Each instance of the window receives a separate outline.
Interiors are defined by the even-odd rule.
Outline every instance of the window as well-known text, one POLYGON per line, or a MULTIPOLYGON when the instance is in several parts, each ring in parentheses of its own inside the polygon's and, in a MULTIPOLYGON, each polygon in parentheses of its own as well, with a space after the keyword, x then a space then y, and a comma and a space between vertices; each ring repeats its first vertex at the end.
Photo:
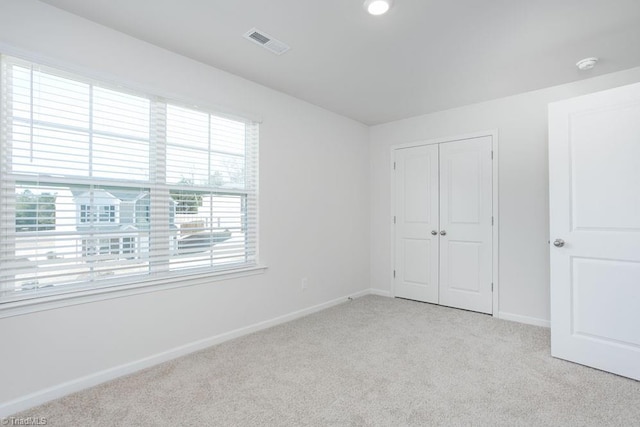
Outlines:
POLYGON ((115 223, 115 205, 110 205, 96 206, 88 204, 80 204, 80 223, 93 222, 108 222, 115 223))
POLYGON ((0 303, 83 289, 137 283, 147 284, 174 275, 196 274, 248 268, 256 265, 257 227, 257 153, 258 127, 256 123, 183 106, 158 97, 114 89, 97 82, 2 55, 0 164, 0 303))

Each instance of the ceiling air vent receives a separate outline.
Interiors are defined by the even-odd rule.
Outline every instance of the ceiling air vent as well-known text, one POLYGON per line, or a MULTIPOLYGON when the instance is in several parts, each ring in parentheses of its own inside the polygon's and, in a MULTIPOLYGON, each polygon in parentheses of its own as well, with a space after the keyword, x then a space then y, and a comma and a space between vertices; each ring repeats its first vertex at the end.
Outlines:
POLYGON ((253 28, 243 35, 245 38, 253 42, 262 46, 268 50, 278 55, 280 55, 284 53, 290 49, 290 47, 284 43, 274 38, 262 31, 253 28))

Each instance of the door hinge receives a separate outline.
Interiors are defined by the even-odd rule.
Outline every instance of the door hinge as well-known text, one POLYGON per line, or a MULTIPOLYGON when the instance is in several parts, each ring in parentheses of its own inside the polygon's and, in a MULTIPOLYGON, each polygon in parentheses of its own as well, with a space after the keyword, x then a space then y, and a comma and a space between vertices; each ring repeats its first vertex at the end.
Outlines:
POLYGON ((492 281, 491 286, 491 290, 493 293, 494 289, 494 284, 492 281))
POLYGON ((396 168, 396 163, 394 160, 393 167, 394 171, 396 168))
POLYGON ((491 154, 491 159, 495 158, 494 157, 494 152, 492 149, 491 154))
POLYGON ((396 276, 396 272, 397 271, 393 270, 393 278, 397 277, 396 276))
POLYGON ((393 219, 393 223, 396 224, 396 216, 394 216, 393 219))
POLYGON ((492 215, 492 220, 491 223, 493 227, 494 224, 494 218, 492 215))

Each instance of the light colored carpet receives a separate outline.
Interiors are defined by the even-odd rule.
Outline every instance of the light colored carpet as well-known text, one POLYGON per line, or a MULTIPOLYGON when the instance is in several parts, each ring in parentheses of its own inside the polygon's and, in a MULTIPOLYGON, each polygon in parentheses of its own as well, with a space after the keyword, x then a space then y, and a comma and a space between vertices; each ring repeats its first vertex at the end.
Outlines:
POLYGON ((52 402, 17 415, 21 417, 46 417, 50 426, 172 425, 247 426, 409 426, 440 425, 625 426, 640 425, 640 382, 628 379, 549 357, 549 330, 495 319, 489 316, 404 300, 367 296, 283 325, 231 341, 52 402))

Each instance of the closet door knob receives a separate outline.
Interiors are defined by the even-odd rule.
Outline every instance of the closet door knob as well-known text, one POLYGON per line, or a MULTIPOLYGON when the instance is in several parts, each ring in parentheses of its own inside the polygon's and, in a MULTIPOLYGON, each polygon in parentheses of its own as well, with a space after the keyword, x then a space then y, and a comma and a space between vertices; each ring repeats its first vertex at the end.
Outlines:
POLYGON ((440 235, 445 236, 447 234, 445 230, 441 230, 443 231, 440 231, 440 235))
POLYGON ((564 240, 560 239, 556 239, 553 243, 555 247, 563 247, 565 244, 564 240))
POLYGON ((431 235, 435 235, 434 236, 438 234, 436 230, 432 230, 431 233, 431 235))

